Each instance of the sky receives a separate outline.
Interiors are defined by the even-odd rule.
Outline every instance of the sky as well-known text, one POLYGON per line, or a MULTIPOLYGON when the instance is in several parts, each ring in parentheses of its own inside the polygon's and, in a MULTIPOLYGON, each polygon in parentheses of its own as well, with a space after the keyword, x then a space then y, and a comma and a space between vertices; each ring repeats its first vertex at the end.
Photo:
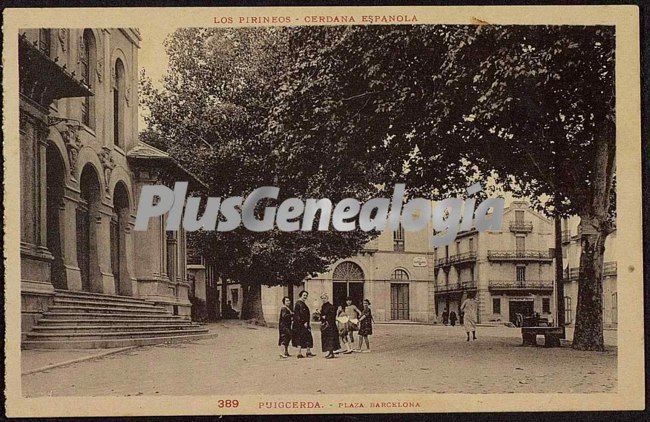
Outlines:
MULTIPOLYGON (((139 72, 144 69, 146 73, 152 80, 155 86, 160 86, 160 81, 166 72, 168 67, 168 58, 163 43, 168 34, 173 32, 174 28, 151 26, 140 30, 142 39, 138 53, 139 72)), ((146 128, 146 124, 144 121, 143 114, 146 110, 140 109, 138 126, 140 131, 146 128)))

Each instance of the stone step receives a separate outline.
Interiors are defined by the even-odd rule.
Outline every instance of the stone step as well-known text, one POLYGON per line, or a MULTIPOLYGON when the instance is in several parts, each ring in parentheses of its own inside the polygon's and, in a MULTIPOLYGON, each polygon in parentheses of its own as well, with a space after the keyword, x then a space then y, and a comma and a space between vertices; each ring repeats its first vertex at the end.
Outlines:
POLYGON ((113 302, 138 303, 150 303, 152 302, 145 299, 129 296, 110 295, 101 293, 96 293, 81 291, 59 290, 55 290, 56 297, 67 298, 75 298, 87 300, 97 300, 113 302))
POLYGON ((202 327, 201 325, 187 321, 186 323, 166 324, 159 324, 151 325, 147 324, 127 325, 120 324, 84 325, 36 325, 31 333, 52 333, 63 334, 86 333, 127 332, 141 332, 149 330, 154 331, 189 330, 202 327))
POLYGON ((126 331, 104 332, 100 333, 96 332, 81 332, 67 333, 51 332, 43 333, 32 331, 27 334, 27 341, 34 340, 49 341, 62 340, 66 341, 71 340, 94 340, 117 339, 133 339, 140 338, 163 337, 207 333, 209 329, 202 327, 194 327, 190 329, 165 330, 153 329, 142 331, 126 331))
POLYGON ((165 308, 157 307, 154 303, 138 302, 109 302, 97 300, 90 300, 66 298, 60 298, 55 295, 54 302, 55 305, 68 306, 93 306, 107 308, 105 307, 112 308, 118 307, 123 308, 150 309, 158 308, 163 309, 165 308))
POLYGON ((78 305, 71 306, 57 305, 48 306, 48 312, 54 313, 61 312, 68 312, 105 313, 120 313, 143 314, 166 314, 168 313, 166 309, 161 307, 157 307, 149 309, 147 308, 134 308, 99 305, 86 305, 82 306, 78 305))
POLYGON ((61 311, 56 312, 45 312, 43 315, 45 319, 68 319, 72 318, 87 319, 111 319, 115 320, 124 319, 141 319, 145 318, 160 319, 164 319, 168 318, 173 319, 183 319, 187 320, 188 318, 168 313, 137 313, 129 312, 125 313, 117 312, 93 312, 61 311))
POLYGON ((84 349, 111 348, 135 346, 143 346, 161 344, 168 344, 216 337, 217 333, 206 333, 186 335, 179 335, 164 337, 147 337, 123 339, 77 340, 27 340, 22 342, 22 349, 84 349))
POLYGON ((193 340, 215 336, 204 325, 192 322, 189 318, 172 314, 168 309, 153 302, 138 298, 85 292, 76 292, 56 290, 54 298, 54 304, 49 307, 23 341, 23 348, 36 349, 104 348, 149 345, 193 340))
POLYGON ((176 316, 169 316, 158 318, 151 317, 147 318, 116 319, 108 317, 104 318, 84 318, 82 317, 88 314, 83 314, 78 318, 64 318, 58 319, 54 318, 41 318, 38 322, 38 326, 52 326, 71 325, 75 326, 98 325, 102 325, 113 324, 122 326, 143 325, 155 325, 181 323, 190 323, 189 319, 176 316))

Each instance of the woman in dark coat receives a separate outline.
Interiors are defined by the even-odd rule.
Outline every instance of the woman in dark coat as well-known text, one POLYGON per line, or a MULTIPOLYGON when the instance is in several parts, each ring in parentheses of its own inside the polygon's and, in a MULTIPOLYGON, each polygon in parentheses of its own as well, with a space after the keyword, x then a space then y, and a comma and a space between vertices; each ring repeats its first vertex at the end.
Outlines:
POLYGON ((284 358, 290 357, 288 349, 292 335, 292 327, 293 313, 291 310, 291 299, 288 297, 283 297, 283 306, 281 307, 279 319, 279 339, 278 344, 281 349, 281 357, 284 358))
POLYGON ((307 349, 306 356, 311 357, 316 356, 310 352, 313 345, 313 338, 311 333, 310 320, 311 315, 308 307, 305 302, 308 297, 308 292, 304 291, 301 291, 294 307, 293 324, 293 346, 299 348, 298 358, 302 358, 306 357, 302 353, 302 349, 307 349))
POLYGON ((325 358, 335 358, 334 351, 339 349, 340 347, 337 325, 336 324, 336 308, 328 300, 327 294, 322 294, 321 298, 323 302, 320 312, 321 320, 321 339, 322 351, 327 353, 325 358))

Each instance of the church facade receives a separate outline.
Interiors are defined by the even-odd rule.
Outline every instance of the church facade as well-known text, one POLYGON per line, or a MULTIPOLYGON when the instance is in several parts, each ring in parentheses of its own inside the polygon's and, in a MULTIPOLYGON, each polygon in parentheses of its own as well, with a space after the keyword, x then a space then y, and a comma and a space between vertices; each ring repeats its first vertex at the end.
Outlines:
POLYGON ((146 184, 159 183, 172 175, 180 180, 198 181, 174 163, 166 153, 138 140, 138 51, 141 38, 137 29, 65 29, 29 29, 20 31, 19 40, 20 92, 21 272, 22 332, 27 333, 55 301, 56 292, 77 292, 95 294, 105 302, 87 305, 110 313, 112 304, 139 309, 155 305, 156 312, 164 308, 170 315, 190 318, 190 306, 186 268, 186 241, 184 231, 165 232, 163 217, 151 222, 146 231, 134 231, 133 226, 140 189, 146 184), (142 305, 116 296, 146 299, 147 303, 142 305))

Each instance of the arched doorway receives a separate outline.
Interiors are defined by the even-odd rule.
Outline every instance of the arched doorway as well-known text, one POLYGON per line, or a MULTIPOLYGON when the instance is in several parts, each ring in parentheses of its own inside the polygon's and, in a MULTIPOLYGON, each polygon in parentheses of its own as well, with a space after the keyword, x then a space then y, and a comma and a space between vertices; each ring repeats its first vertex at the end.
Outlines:
POLYGON ((408 273, 403 269, 398 268, 394 270, 391 279, 391 320, 409 320, 409 282, 408 284, 409 277, 408 273))
POLYGON ((47 241, 47 247, 53 257, 50 276, 53 286, 58 289, 67 289, 67 284, 63 255, 63 236, 61 222, 61 213, 63 205, 64 189, 66 174, 64 162, 62 157, 58 149, 54 144, 50 142, 47 147, 46 154, 46 185, 47 231, 46 235, 47 241))
POLYGON ((363 271, 360 266, 350 261, 344 261, 337 266, 333 273, 333 304, 336 306, 345 305, 347 297, 351 297, 354 304, 361 309, 364 296, 364 281, 365 279, 363 271))
POLYGON ((99 179, 97 173, 92 165, 88 164, 83 168, 81 175, 80 182, 81 196, 76 212, 77 259, 81 277, 81 286, 84 291, 102 292, 102 282, 99 267, 97 245, 97 233, 96 224, 93 217, 97 216, 100 202, 100 188, 99 179))
POLYGON ((124 183, 118 182, 115 187, 113 195, 113 214, 111 219, 110 232, 111 256, 111 267, 115 282, 115 289, 118 295, 132 296, 133 294, 126 263, 127 258, 126 249, 126 238, 128 230, 128 221, 130 212, 128 191, 124 183))

